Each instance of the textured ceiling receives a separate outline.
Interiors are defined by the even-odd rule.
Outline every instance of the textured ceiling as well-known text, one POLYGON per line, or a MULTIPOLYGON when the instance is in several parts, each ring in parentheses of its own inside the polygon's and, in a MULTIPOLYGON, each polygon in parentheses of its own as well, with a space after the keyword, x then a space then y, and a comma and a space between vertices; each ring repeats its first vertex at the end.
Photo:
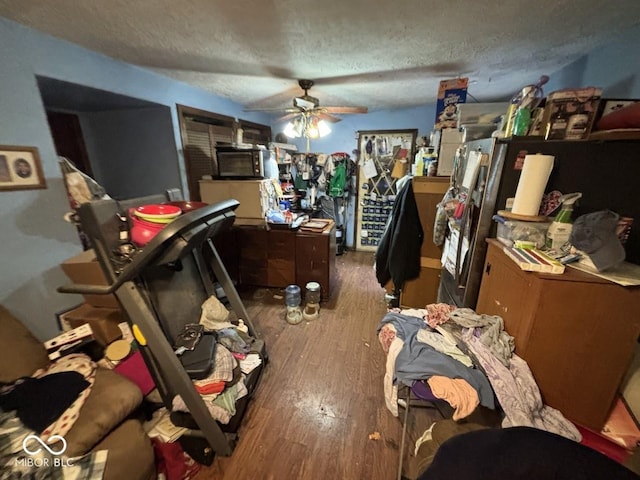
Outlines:
POLYGON ((617 34, 640 23, 640 0, 506 0, 489 2, 480 0, 386 0, 104 0, 0 0, 0 16, 117 59, 150 69, 226 97, 248 107, 288 107, 293 96, 301 93, 296 80, 303 77, 317 81, 310 94, 319 97, 322 105, 360 105, 375 109, 404 107, 434 102, 439 80, 459 76, 470 77, 469 93, 482 102, 507 98, 526 84, 535 83, 541 74, 551 74, 597 46, 615 38, 617 34))

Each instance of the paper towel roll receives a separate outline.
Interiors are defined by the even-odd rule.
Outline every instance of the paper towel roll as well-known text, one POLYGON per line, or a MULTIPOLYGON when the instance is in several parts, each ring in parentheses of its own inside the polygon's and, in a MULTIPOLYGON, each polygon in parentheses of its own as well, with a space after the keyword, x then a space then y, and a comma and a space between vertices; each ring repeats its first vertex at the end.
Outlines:
POLYGON ((549 176, 552 170, 554 162, 554 156, 537 154, 535 155, 526 155, 522 172, 519 180, 513 205, 512 212, 521 215, 526 215, 533 216, 538 215, 541 202, 549 176))

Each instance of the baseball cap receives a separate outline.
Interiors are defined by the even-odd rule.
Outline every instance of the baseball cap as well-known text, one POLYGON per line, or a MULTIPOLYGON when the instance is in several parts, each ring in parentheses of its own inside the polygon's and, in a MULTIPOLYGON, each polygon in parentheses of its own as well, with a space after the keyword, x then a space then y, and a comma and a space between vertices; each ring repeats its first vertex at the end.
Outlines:
POLYGON ((625 251, 616 233, 616 229, 620 218, 618 214, 609 210, 603 210, 579 216, 574 222, 569 241, 572 245, 586 254, 599 272, 618 265, 625 260, 625 251))

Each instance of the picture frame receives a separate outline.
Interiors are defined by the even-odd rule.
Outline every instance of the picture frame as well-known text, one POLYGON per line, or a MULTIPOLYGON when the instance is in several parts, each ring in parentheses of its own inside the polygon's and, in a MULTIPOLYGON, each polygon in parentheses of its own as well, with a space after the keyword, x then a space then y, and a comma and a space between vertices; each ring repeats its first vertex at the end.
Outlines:
POLYGON ((596 117, 596 121, 605 116, 615 111, 633 104, 638 102, 640 100, 636 99, 621 99, 603 98, 600 103, 600 107, 596 117))
POLYGON ((579 89, 565 89, 552 92, 547 98, 544 111, 541 132, 543 131, 545 140, 584 140, 588 138, 600 107, 602 89, 598 87, 586 87, 579 89))
POLYGON ((41 161, 37 147, 27 146, 16 146, 0 145, 0 191, 6 191, 36 189, 42 189, 46 188, 46 181, 43 173, 41 161))

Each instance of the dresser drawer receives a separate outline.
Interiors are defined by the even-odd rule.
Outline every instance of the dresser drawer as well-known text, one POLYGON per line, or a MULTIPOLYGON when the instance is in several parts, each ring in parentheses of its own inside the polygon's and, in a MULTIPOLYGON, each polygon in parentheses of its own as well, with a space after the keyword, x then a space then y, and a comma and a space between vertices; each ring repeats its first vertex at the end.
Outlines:
POLYGON ((295 232, 289 232, 269 231, 268 254, 269 259, 290 259, 292 263, 295 259, 296 239, 295 232))

